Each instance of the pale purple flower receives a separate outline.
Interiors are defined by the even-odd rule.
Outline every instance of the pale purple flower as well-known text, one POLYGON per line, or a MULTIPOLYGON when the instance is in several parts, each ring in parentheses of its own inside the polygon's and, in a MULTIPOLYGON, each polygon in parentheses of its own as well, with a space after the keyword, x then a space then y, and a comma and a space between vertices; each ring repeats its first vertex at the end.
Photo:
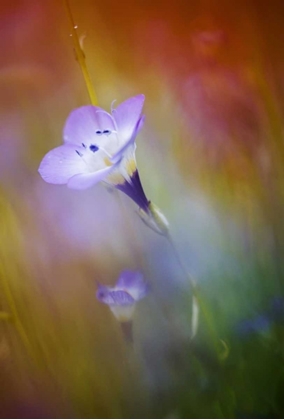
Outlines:
POLYGON ((113 186, 122 191, 135 201, 142 210, 148 212, 149 202, 146 197, 141 184, 135 160, 135 139, 143 125, 145 116, 141 116, 145 96, 141 94, 126 100, 109 113, 99 107, 90 105, 80 107, 71 112, 65 124, 63 135, 64 144, 47 153, 40 164, 39 173, 46 182, 54 184, 66 184, 69 188, 81 190, 89 188, 101 181, 113 186))
POLYGON ((147 295, 149 289, 148 284, 144 281, 142 273, 138 271, 124 270, 120 275, 116 284, 114 287, 110 287, 99 285, 96 295, 97 299, 101 302, 108 305, 116 318, 121 322, 127 322, 132 320, 137 301, 139 301, 147 295))

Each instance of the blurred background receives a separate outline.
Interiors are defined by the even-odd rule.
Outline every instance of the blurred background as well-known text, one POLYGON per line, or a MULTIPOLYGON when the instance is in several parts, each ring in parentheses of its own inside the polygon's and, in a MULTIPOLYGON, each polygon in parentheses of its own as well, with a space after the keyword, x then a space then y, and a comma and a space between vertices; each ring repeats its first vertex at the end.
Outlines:
POLYGON ((71 110, 90 102, 73 48, 69 21, 62 1, 1 0, 0 127, 0 312, 0 378, 0 417, 37 418, 278 418, 284 415, 283 397, 284 381, 284 324, 283 264, 284 155, 283 132, 284 90, 283 27, 284 5, 282 1, 240 0, 234 3, 223 0, 159 1, 69 0, 100 106, 108 110, 113 99, 118 102, 144 92, 146 123, 138 137, 136 154, 140 175, 147 197, 158 205, 169 220, 171 233, 184 264, 197 280, 205 310, 201 312, 198 335, 190 340, 192 290, 168 242, 145 226, 136 214, 137 206, 121 193, 122 205, 115 194, 100 185, 85 191, 69 190, 66 186, 46 185, 37 172, 41 159, 51 149, 61 144, 64 123, 71 110), (151 286, 151 293, 137 307, 133 323, 133 343, 127 342, 120 326, 107 307, 96 300, 96 283, 114 285, 123 269, 140 269, 151 286))

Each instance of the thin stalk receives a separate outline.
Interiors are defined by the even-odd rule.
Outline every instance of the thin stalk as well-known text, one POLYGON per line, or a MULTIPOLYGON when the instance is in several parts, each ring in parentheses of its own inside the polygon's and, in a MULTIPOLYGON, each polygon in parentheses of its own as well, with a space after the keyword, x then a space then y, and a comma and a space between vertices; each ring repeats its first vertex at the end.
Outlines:
POLYGON ((182 260, 177 249, 173 240, 169 233, 166 237, 168 240, 171 246, 175 256, 180 266, 180 267, 184 274, 189 280, 189 281, 194 293, 196 290, 196 281, 193 276, 189 273, 182 260))
POLYGON ((192 330, 195 336, 194 332, 197 328, 198 318, 198 308, 199 308, 204 317, 207 324, 209 333, 211 337, 213 344, 217 354, 219 354, 219 339, 216 334, 216 332, 209 313, 199 292, 195 278, 190 274, 184 264, 182 259, 170 234, 169 233, 166 237, 171 247, 180 267, 186 278, 188 278, 190 284, 192 289, 193 298, 192 307, 192 330))
POLYGON ((98 103, 97 96, 93 87, 88 69, 86 63, 85 55, 81 47, 78 35, 76 30, 77 26, 75 24, 70 6, 69 2, 68 0, 64 0, 64 2, 71 26, 71 31, 76 57, 80 66, 85 82, 86 86, 90 99, 91 105, 97 105, 98 103))

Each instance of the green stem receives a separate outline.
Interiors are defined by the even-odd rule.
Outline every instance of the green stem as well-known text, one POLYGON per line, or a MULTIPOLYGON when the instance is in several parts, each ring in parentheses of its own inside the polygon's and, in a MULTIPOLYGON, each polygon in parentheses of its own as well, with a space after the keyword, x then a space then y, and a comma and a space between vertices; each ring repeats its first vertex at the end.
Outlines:
POLYGON ((80 43, 76 29, 77 27, 75 24, 70 6, 69 2, 68 0, 64 0, 65 7, 70 21, 72 34, 72 37, 77 59, 81 69, 85 82, 86 86, 90 99, 91 105, 97 105, 98 103, 97 97, 94 89, 92 84, 88 69, 86 64, 85 55, 81 47, 80 43))

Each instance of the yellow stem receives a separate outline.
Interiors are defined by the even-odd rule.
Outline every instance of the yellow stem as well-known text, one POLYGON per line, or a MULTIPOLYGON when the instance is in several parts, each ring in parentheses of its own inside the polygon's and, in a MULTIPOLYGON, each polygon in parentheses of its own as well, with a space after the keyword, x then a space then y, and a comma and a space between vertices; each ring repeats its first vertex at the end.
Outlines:
POLYGON ((91 105, 97 105, 98 103, 97 97, 94 89, 92 84, 88 69, 86 64, 85 55, 81 47, 76 29, 76 26, 73 17, 69 2, 68 0, 64 0, 64 1, 71 26, 71 31, 74 46, 77 59, 81 69, 85 82, 86 86, 90 99, 91 105))

